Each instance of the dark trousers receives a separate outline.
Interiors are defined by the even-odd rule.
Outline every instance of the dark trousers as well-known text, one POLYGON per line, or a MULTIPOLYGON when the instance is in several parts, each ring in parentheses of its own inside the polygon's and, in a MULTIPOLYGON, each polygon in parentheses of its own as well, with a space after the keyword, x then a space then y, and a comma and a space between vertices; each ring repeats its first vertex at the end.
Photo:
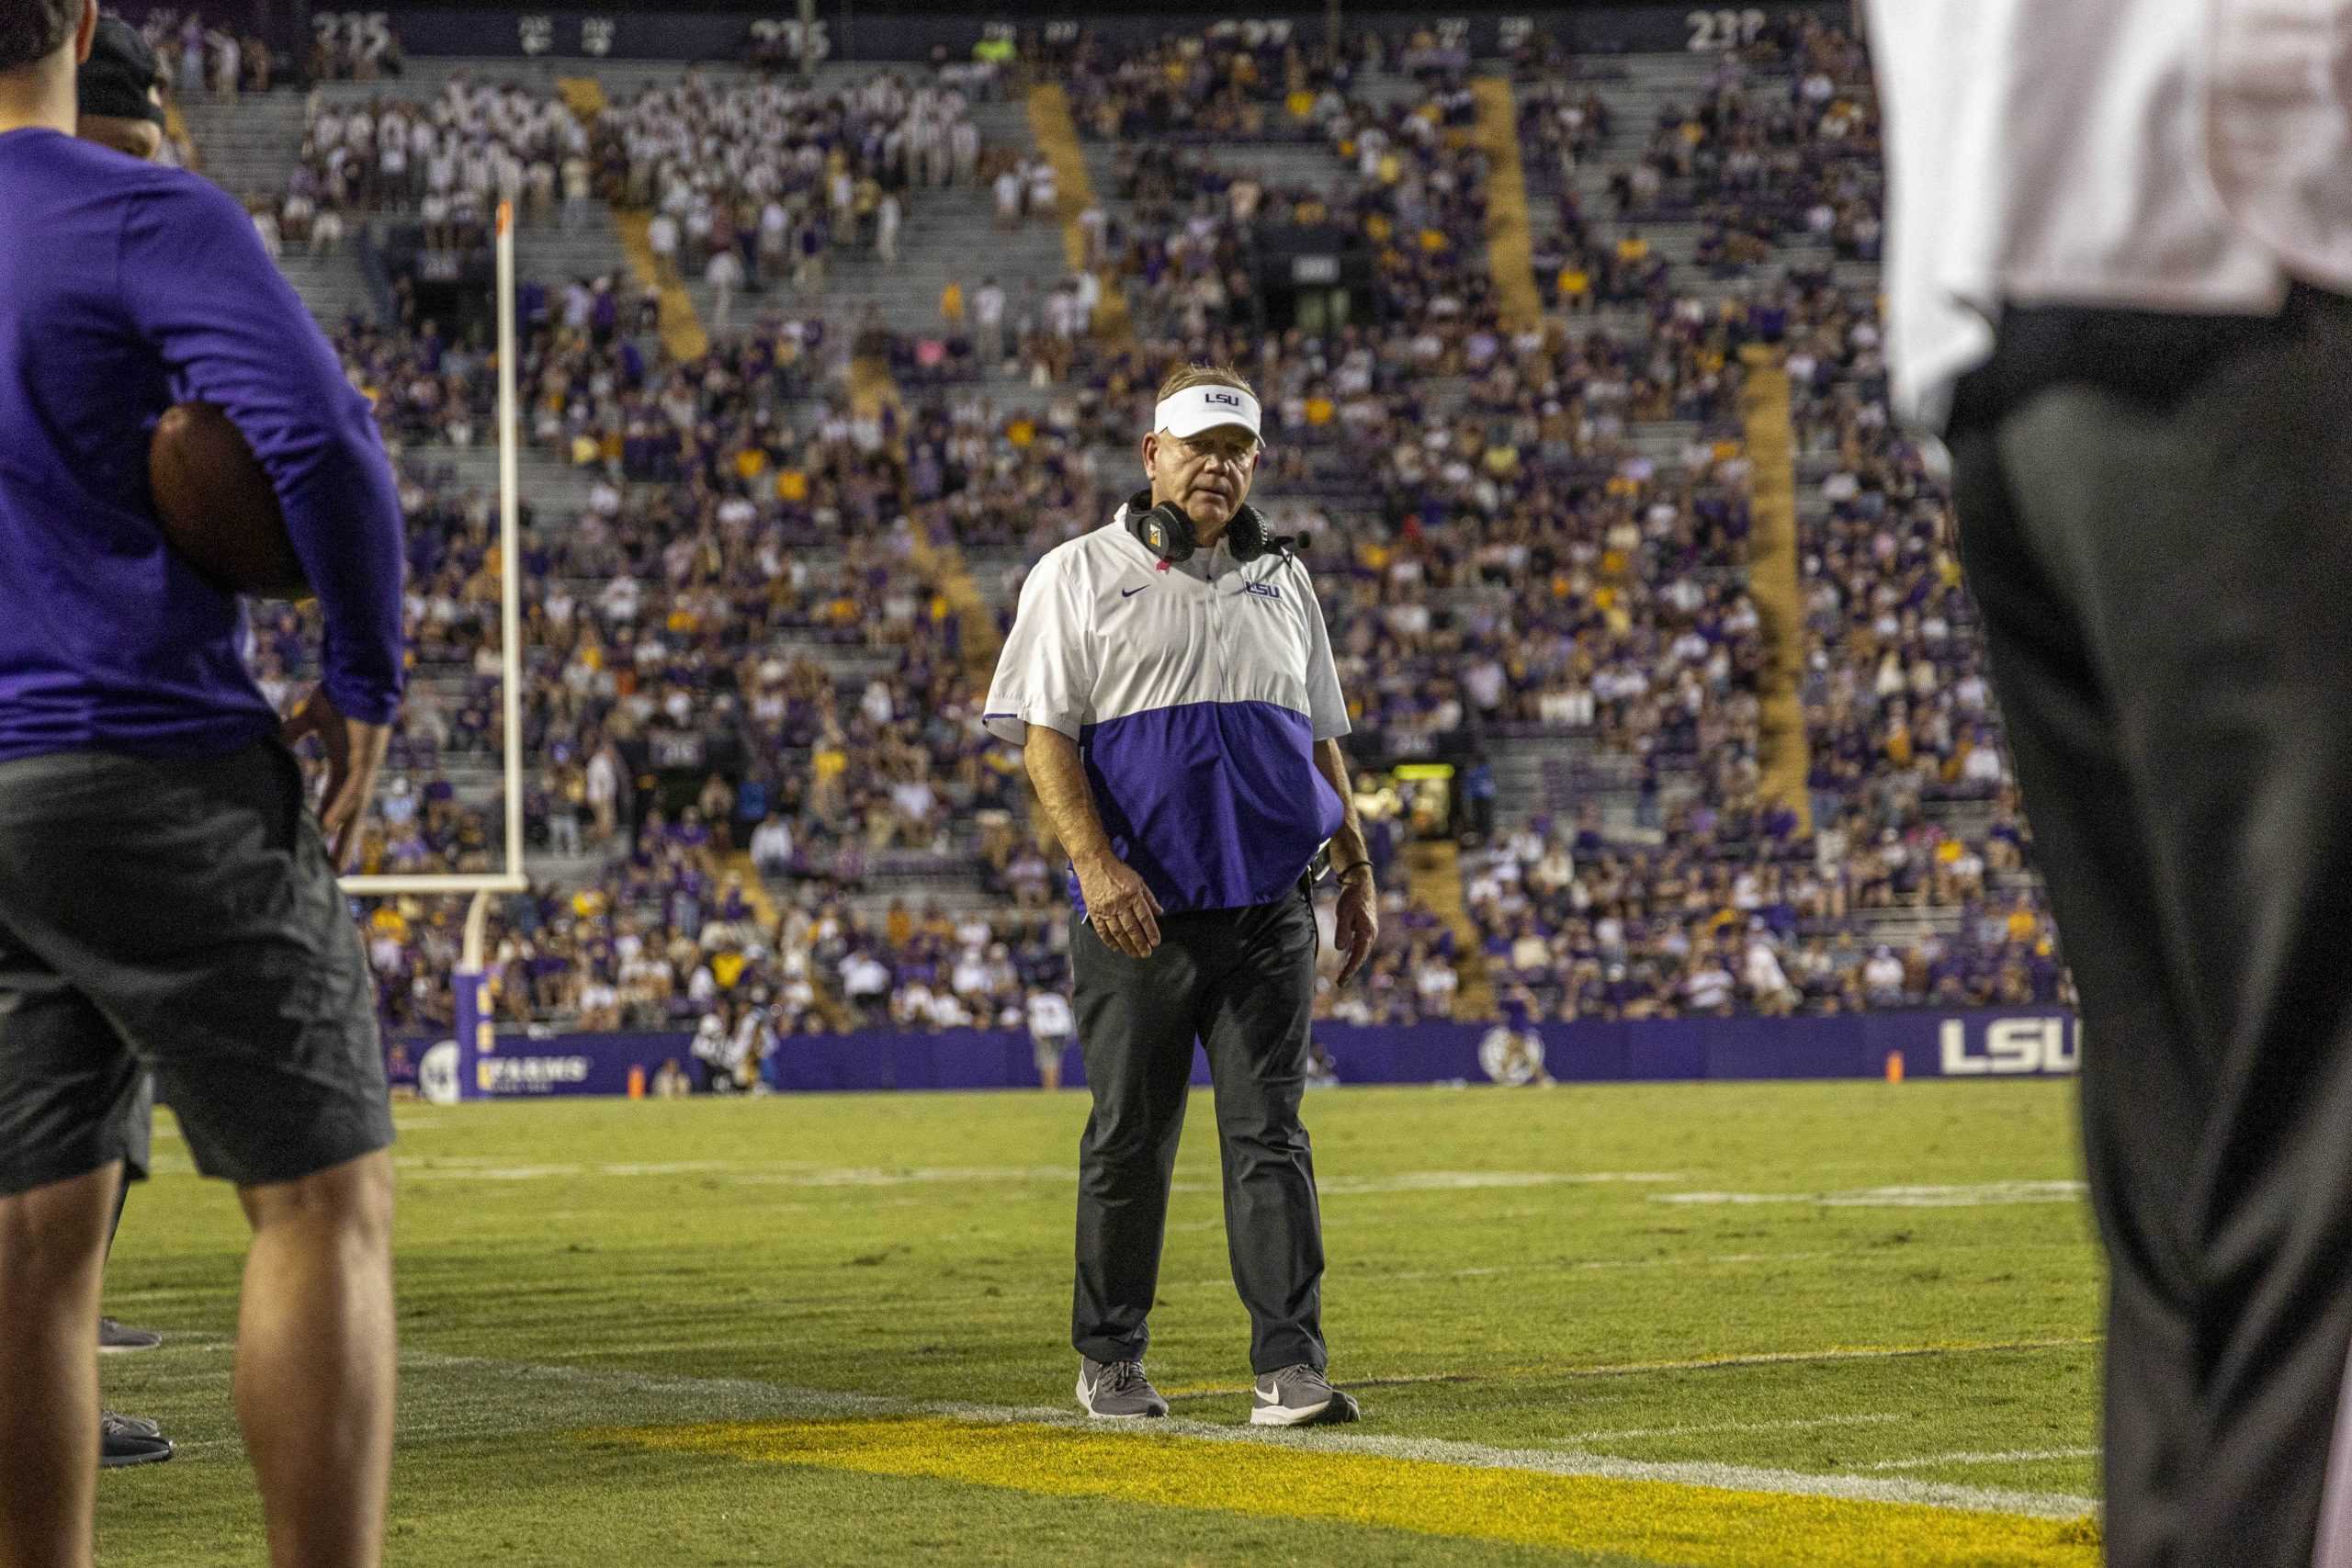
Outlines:
POLYGON ((1261 1373, 1304 1362, 1322 1369, 1327 1359, 1318 1318, 1324 1261, 1309 1142, 1299 1114, 1306 1080, 1317 931, 1305 887, 1279 901, 1244 908, 1161 916, 1161 944, 1142 960, 1114 953, 1085 921, 1074 921, 1071 946, 1074 1005, 1093 1107, 1081 1142, 1072 1344, 1098 1362, 1143 1358, 1160 1260, 1172 1169, 1184 1115, 1194 1039, 1204 1043, 1213 1080, 1231 1271, 1252 1324, 1251 1367, 1261 1373))
MULTIPOLYGON (((2081 1097, 2091 1199, 2110 1266, 2104 1416, 2107 1560, 2114 1568, 2308 1568, 2324 1514, 2352 1514, 2352 1499, 2327 1480, 2352 1345, 2352 301, 2300 290, 2275 320, 2169 318, 2126 311, 2008 312, 1994 363, 1962 385, 1952 444, 1961 550, 1985 626, 1997 695, 2061 935, 2082 998, 2081 1097)), ((2352 1533, 2324 1526, 2342 1555, 2322 1553, 2321 1568, 2352 1562, 2352 1533)))

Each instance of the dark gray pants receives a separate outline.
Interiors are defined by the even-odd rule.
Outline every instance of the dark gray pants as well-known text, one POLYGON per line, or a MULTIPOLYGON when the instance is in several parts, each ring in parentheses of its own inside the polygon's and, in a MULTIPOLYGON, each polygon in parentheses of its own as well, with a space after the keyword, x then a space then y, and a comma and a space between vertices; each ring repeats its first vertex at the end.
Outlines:
MULTIPOLYGON (((1986 626, 1997 696, 2086 1022, 2080 1092, 2091 1197, 2111 1268, 2105 1392, 2106 1553, 2113 1568, 2308 1568, 2324 1519, 2352 1504, 2327 1478, 2352 1336, 2352 302, 2300 291, 2278 319, 2228 321, 2080 310, 2009 313, 1994 364, 1965 385, 1952 440, 1962 556, 1986 626)), ((2351 1562, 2352 1539, 2339 1535, 2321 1568, 2351 1562)))
POLYGON ((1324 1260, 1308 1137, 1301 1121, 1318 937, 1305 887, 1282 900, 1240 909, 1163 915, 1161 944, 1147 958, 1134 959, 1110 950, 1085 921, 1074 921, 1071 946, 1074 1007, 1093 1106, 1081 1144, 1072 1344, 1096 1361, 1143 1358, 1160 1259, 1172 1168, 1184 1114, 1194 1039, 1204 1043, 1213 1080, 1231 1272, 1252 1323, 1251 1366, 1261 1374, 1303 1362, 1325 1367, 1318 1300, 1324 1260))

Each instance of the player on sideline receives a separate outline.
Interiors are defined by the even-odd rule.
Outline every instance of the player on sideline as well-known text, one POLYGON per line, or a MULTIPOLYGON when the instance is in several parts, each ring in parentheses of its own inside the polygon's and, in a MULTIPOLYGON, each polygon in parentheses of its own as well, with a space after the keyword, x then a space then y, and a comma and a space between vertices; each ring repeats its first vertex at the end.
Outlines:
MULTIPOLYGON (((160 73, 153 53, 138 31, 119 17, 102 16, 93 38, 92 49, 76 73, 76 136, 152 164, 163 150, 165 118, 157 86, 160 73)), ((169 1461, 175 1450, 154 1421, 104 1409, 101 1414, 101 1468, 120 1468, 169 1461)), ((125 1121, 124 1179, 108 1231, 107 1249, 109 1257, 130 1183, 148 1179, 153 1111, 152 1077, 143 1072, 125 1121)), ((154 1348, 161 1344, 161 1335, 100 1316, 98 1337, 101 1353, 119 1353, 154 1348)))
POLYGON ((276 1562, 333 1568, 379 1562, 393 1412, 390 1118, 366 962, 334 878, 353 844, 401 694, 401 534, 393 485, 369 412, 232 198, 203 181, 75 140, 74 75, 97 23, 94 0, 0 0, 0 1568, 90 1568, 99 1434, 95 1337, 100 1265, 124 1156, 124 1111, 143 1069, 153 1072, 200 1171, 235 1182, 252 1229, 234 1389, 276 1562), (221 407, 263 462, 324 616, 323 678, 283 731, 321 737, 331 762, 322 821, 309 814, 299 768, 237 653, 240 606, 166 548, 143 483, 150 432, 165 407, 194 399, 221 407))
POLYGON ((1347 953, 1341 984, 1364 962, 1377 935, 1376 897, 1339 742, 1351 726, 1309 573, 1246 503, 1260 452, 1260 404, 1243 378, 1225 368, 1193 365, 1165 382, 1140 451, 1149 482, 1106 524, 1050 551, 1027 576, 983 715, 998 738, 1024 745, 1026 769, 1072 865, 1080 903, 1069 944, 1075 1007, 1092 1107, 1081 1146, 1072 1341, 1081 1357, 1077 1396, 1094 1417, 1164 1417, 1169 1410, 1142 1367, 1195 1038, 1205 1046, 1214 1084, 1231 1269, 1252 1324, 1253 1425, 1289 1426, 1356 1420, 1356 1401, 1329 1384, 1319 1314, 1323 1251, 1309 1142, 1301 1120, 1319 938, 1307 873, 1327 840, 1340 883, 1334 942, 1347 953))

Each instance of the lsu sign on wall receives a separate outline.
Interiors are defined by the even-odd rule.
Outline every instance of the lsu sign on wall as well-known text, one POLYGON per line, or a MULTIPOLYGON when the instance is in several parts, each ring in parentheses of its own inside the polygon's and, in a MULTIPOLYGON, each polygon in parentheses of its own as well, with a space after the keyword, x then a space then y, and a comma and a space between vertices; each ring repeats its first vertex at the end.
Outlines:
POLYGON ((1943 1076, 2041 1074, 2074 1074, 2079 1069, 2080 1021, 2057 1015, 2045 1017, 2010 1017, 1981 1021, 1973 1029, 1966 1019, 1947 1019, 1940 1023, 1939 1067, 1943 1076))

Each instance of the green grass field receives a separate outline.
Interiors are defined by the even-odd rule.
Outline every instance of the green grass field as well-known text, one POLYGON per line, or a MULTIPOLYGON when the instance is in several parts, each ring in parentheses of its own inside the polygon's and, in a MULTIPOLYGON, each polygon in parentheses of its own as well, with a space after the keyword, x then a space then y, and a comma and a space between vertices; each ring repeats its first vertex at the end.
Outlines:
MULTIPOLYGON (((1075 1146, 1087 1108, 1081 1092, 402 1108, 400 1257, 403 1377, 390 1561, 403 1565, 902 1563, 1788 1564, 2094 1563, 2098 1268, 2081 1197, 2067 1085, 1909 1083, 1327 1091, 1309 1098, 1331 1264, 1325 1297, 1335 1380, 1360 1392, 1368 1419, 1359 1427, 1271 1436, 1247 1427, 1247 1327, 1227 1276, 1208 1103, 1196 1101, 1179 1175, 1149 1367, 1178 1416, 1143 1430, 1077 1417, 1067 1331, 1075 1146)), ((229 1346, 243 1232, 229 1191, 191 1176, 164 1118, 157 1179, 133 1197, 108 1279, 108 1311, 170 1336, 164 1350, 105 1360, 107 1403, 163 1420, 183 1447, 172 1463, 101 1478, 101 1561, 187 1567, 263 1562, 257 1508, 228 1404, 229 1346)))

